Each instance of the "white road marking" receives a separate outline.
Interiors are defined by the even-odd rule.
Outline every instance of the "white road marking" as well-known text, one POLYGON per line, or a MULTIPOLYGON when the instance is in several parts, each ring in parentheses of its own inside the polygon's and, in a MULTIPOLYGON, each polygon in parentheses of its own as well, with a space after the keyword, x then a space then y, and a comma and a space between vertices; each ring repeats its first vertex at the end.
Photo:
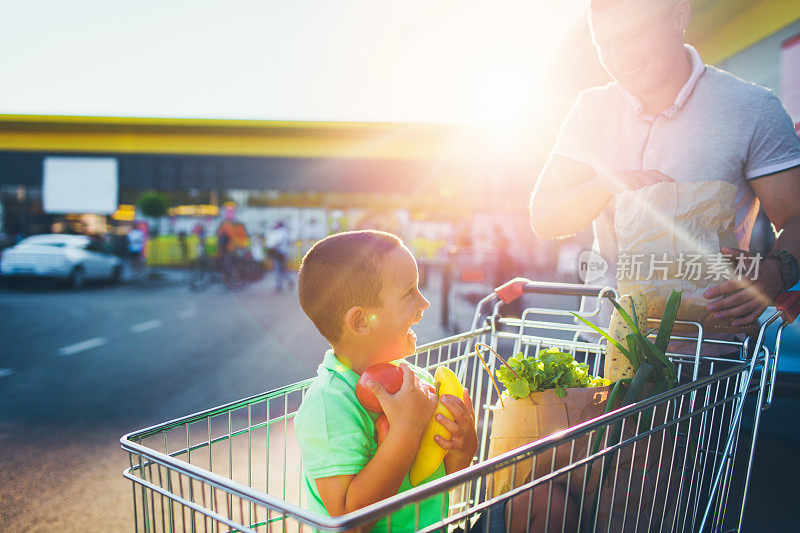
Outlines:
POLYGON ((13 369, 7 368, 0 368, 0 378, 8 377, 9 376, 14 373, 13 369))
POLYGON ((57 355, 66 356, 73 355, 84 351, 104 345, 108 342, 105 337, 97 337, 60 348, 57 355))
POLYGON ((131 326, 130 331, 134 333, 141 333, 149 330, 158 328, 162 326, 162 322, 159 318, 141 323, 131 326))
POLYGON ((194 317, 196 313, 196 311, 193 307, 188 309, 183 310, 177 315, 181 319, 190 319, 194 317))

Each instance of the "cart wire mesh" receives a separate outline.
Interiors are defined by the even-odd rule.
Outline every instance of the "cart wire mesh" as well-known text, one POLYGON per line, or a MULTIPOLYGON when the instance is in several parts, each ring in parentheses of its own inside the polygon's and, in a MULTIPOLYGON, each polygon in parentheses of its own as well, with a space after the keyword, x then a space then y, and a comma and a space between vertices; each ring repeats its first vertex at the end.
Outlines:
MULTIPOLYGON (((596 376, 602 365, 604 345, 587 338, 588 328, 574 322, 567 310, 527 308, 520 318, 501 318, 497 298, 491 295, 479 303, 471 330, 420 347, 410 362, 431 369, 443 364, 455 371, 472 396, 479 439, 478 453, 471 466, 341 517, 327 517, 308 510, 299 451, 292 421, 312 380, 308 380, 128 434, 121 438, 122 448, 129 453, 130 465, 123 474, 132 483, 135 531, 342 531, 366 526, 386 516, 389 531, 488 531, 493 515, 502 512, 508 531, 724 531, 741 529, 760 413, 771 404, 782 323, 773 352, 763 342, 764 329, 779 316, 773 316, 761 329, 757 338, 736 342, 704 338, 701 324, 683 323, 684 329, 696 332, 670 339, 683 349, 667 353, 679 369, 679 387, 587 421, 505 453, 490 457, 492 420, 497 407, 498 397, 474 350, 477 342, 487 344, 499 353, 534 355, 546 348, 557 348, 588 364, 596 376), (432 524, 420 522, 421 501, 447 492, 440 519, 432 524), (392 524, 390 514, 410 505, 414 511, 415 523, 392 524), (753 409, 753 430, 742 436, 742 418, 745 408, 753 409), (718 356, 700 356, 713 346, 718 356)), ((616 295, 612 288, 591 291, 598 304, 584 315, 597 315, 601 298, 616 295)), ((577 295, 576 289, 541 283, 537 289, 577 295)), ((487 353, 487 363, 493 372, 496 357, 487 353)))

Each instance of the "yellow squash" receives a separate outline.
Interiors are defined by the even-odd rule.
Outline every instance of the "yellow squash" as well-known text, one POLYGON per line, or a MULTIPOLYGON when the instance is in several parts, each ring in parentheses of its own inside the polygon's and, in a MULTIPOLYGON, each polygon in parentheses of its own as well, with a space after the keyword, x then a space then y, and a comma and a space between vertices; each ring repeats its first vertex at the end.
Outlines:
MULTIPOLYGON (((435 435, 440 435, 446 439, 450 439, 451 433, 436 421, 436 414, 440 413, 453 421, 453 417, 447 408, 439 401, 434 416, 425 429, 421 438, 419 448, 410 468, 409 475, 411 485, 416 486, 434 473, 442 462, 446 453, 434 440, 435 435)), ((439 397, 445 394, 450 394, 463 399, 464 390, 455 373, 446 367, 441 366, 436 369, 434 376, 439 397)))
MULTIPOLYGON (((609 343, 606 352, 604 368, 604 377, 613 383, 621 379, 632 378, 634 374, 634 370, 629 360, 613 345, 609 343)), ((635 290, 623 296, 617 301, 620 305, 631 317, 636 316, 640 332, 644 335, 647 331, 648 305, 644 295, 640 290, 635 290)), ((627 347, 627 335, 631 333, 631 329, 616 309, 613 310, 608 333, 623 346, 627 347)))

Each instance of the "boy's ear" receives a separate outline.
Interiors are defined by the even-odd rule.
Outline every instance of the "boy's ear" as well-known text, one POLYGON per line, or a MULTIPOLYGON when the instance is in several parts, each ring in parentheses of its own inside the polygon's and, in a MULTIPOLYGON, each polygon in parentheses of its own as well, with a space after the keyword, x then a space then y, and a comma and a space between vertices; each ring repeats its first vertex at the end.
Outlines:
POLYGON ((357 335, 368 335, 373 331, 369 320, 367 310, 359 306, 354 306, 348 310, 345 316, 345 329, 357 335))

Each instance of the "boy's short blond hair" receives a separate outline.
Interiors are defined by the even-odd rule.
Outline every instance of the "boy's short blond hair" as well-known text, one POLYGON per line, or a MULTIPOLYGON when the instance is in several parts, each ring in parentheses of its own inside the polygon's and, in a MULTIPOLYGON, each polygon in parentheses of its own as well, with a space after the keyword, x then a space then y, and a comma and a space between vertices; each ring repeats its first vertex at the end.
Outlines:
POLYGON ((300 267, 298 279, 298 294, 301 307, 323 336, 331 343, 338 341, 342 334, 345 315, 349 309, 355 306, 375 307, 380 305, 380 292, 382 287, 381 262, 388 253, 403 245, 401 238, 389 233, 371 230, 337 233, 319 241, 305 254, 300 267))

